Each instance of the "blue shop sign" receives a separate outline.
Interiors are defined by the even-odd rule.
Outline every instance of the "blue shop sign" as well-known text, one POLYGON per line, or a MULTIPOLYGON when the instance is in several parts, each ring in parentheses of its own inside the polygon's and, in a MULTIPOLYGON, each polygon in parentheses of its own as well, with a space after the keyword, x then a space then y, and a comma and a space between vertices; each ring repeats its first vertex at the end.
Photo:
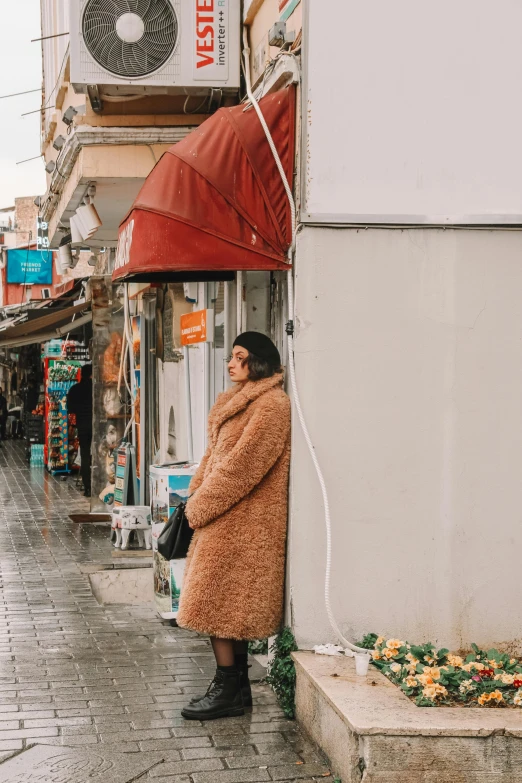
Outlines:
POLYGON ((22 249, 9 249, 7 252, 7 283, 31 285, 33 284, 42 285, 51 285, 53 281, 53 271, 52 267, 53 259, 53 255, 52 251, 45 251, 22 249))

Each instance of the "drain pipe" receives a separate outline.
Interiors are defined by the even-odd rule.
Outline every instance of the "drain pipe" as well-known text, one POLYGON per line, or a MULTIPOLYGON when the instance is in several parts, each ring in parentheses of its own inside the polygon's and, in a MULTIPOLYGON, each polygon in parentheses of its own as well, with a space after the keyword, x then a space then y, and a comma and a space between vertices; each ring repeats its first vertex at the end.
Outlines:
POLYGON ((295 202, 282 164, 269 129, 259 105, 251 90, 250 69, 250 51, 246 24, 243 28, 243 45, 244 67, 247 95, 259 119, 271 150, 288 198, 291 213, 292 229, 292 239, 288 254, 289 269, 287 274, 288 286, 288 316, 289 320, 286 328, 288 345, 288 362, 290 379, 294 404, 305 440, 314 466, 321 489, 323 503, 327 545, 324 596, 327 615, 333 631, 344 646, 354 652, 369 655, 369 651, 356 645, 344 637, 339 628, 332 611, 330 597, 332 554, 332 541, 331 520, 329 500, 325 481, 306 422, 302 408, 295 373, 293 334, 294 330, 294 304, 293 271, 291 266, 295 249, 297 223, 295 202))

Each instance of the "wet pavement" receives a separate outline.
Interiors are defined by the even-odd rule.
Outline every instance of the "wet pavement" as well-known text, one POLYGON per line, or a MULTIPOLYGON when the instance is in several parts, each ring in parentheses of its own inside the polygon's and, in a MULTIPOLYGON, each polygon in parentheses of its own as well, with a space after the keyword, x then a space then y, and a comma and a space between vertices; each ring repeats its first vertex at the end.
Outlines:
POLYGON ((245 716, 202 723, 183 720, 179 712, 193 695, 204 691, 213 672, 213 658, 208 640, 195 634, 171 627, 147 606, 99 605, 91 593, 87 571, 94 565, 112 562, 108 526, 70 522, 69 514, 87 512, 89 507, 71 478, 64 482, 39 467, 30 468, 25 460, 23 442, 7 442, 0 451, 0 762, 0 783, 17 780, 68 783, 102 780, 106 783, 125 783, 129 780, 153 780, 157 783, 253 783, 260 781, 333 781, 317 751, 300 733, 295 723, 284 718, 269 687, 254 685, 254 709, 245 716), (34 744, 57 747, 50 767, 46 759, 35 762, 35 750, 10 758, 34 744))

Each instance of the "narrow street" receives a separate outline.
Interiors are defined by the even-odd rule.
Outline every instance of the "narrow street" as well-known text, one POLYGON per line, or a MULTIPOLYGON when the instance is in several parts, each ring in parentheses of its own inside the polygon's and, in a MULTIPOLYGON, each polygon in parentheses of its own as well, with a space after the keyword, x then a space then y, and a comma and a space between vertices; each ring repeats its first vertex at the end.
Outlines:
POLYGON ((172 628, 147 607, 99 606, 91 592, 87 573, 89 565, 110 561, 107 526, 72 523, 67 515, 89 509, 72 479, 62 483, 41 468, 30 468, 24 460, 23 442, 7 442, 0 451, 0 572, 2 593, 0 655, 0 757, 2 761, 33 744, 68 746, 83 750, 96 745, 99 755, 105 750, 151 755, 160 761, 139 780, 153 779, 158 783, 242 783, 251 781, 332 780, 312 745, 301 736, 294 722, 285 720, 268 686, 254 686, 254 710, 243 717, 201 723, 182 720, 179 710, 193 695, 204 691, 214 668, 209 642, 195 634, 172 628))

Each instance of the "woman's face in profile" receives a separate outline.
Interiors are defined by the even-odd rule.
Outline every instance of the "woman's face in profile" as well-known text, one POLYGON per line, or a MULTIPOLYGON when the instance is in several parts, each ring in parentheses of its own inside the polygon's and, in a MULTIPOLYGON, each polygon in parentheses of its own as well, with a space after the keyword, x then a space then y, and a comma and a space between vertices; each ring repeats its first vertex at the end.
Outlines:
POLYGON ((248 357, 249 353, 248 351, 240 346, 235 346, 233 350, 231 358, 228 364, 228 368, 230 377, 233 382, 240 383, 247 382, 249 375, 249 369, 247 364, 243 366, 244 360, 248 357))

